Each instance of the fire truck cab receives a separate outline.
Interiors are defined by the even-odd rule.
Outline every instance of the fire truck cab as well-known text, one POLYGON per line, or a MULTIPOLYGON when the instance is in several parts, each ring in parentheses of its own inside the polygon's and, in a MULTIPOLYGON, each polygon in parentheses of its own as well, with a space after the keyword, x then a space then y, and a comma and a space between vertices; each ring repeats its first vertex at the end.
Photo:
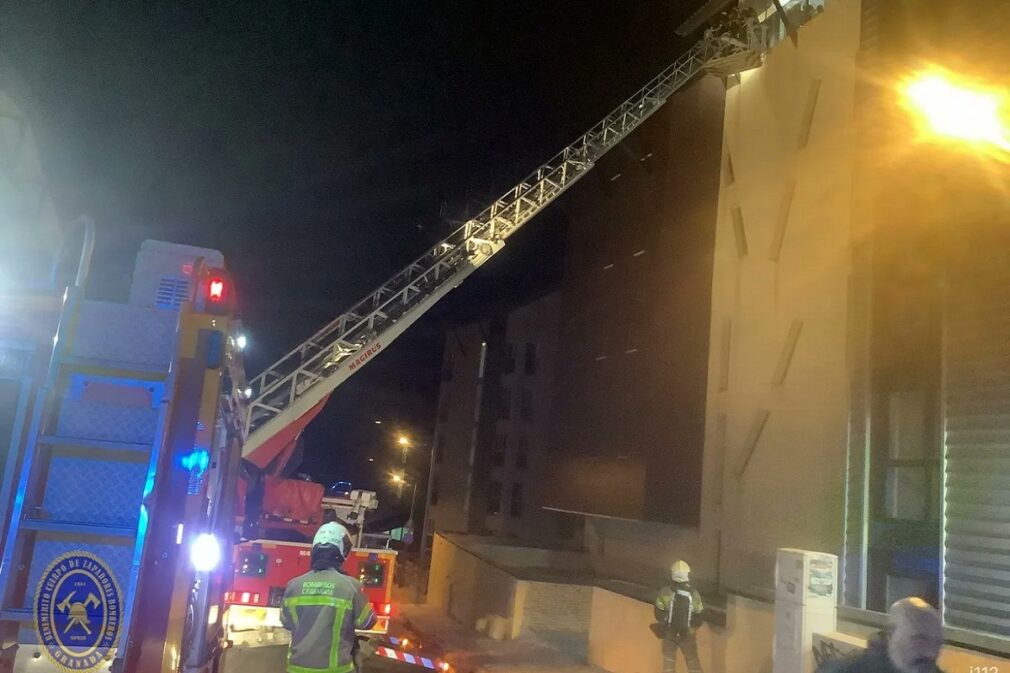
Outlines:
POLYGON ((397 557, 397 551, 385 547, 369 548, 376 542, 389 542, 385 536, 364 535, 363 530, 366 514, 378 507, 374 492, 357 490, 326 495, 322 486, 313 482, 266 477, 263 486, 264 491, 258 515, 240 518, 241 528, 252 536, 235 546, 234 575, 230 588, 225 595, 226 609, 225 621, 231 642, 238 645, 272 644, 285 641, 289 635, 281 629, 280 610, 286 584, 311 569, 311 539, 319 525, 328 520, 340 521, 358 529, 354 548, 342 567, 344 573, 359 580, 379 619, 372 629, 358 633, 362 635, 384 634, 388 631, 389 619, 393 611, 392 589, 397 557))
MULTIPOLYGON (((230 590, 225 594, 227 628, 231 641, 237 645, 271 644, 286 641, 290 635, 281 628, 280 611, 285 587, 290 580, 309 571, 311 566, 311 544, 304 543, 264 540, 243 541, 235 547, 234 577, 230 590)), ((391 599, 397 551, 389 549, 370 549, 354 548, 341 569, 347 574, 359 579, 366 595, 379 617, 373 629, 358 633, 362 635, 385 634, 388 630, 389 620, 393 610, 391 599)))

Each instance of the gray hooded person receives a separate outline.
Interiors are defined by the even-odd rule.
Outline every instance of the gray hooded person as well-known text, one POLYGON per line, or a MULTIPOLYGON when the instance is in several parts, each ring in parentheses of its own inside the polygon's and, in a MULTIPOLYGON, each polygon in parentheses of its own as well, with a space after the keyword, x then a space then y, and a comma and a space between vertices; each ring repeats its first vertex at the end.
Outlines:
POLYGON ((817 673, 942 673, 936 663, 943 644, 942 626, 939 613, 920 598, 911 597, 897 601, 890 607, 888 626, 886 630, 870 640, 866 649, 854 657, 826 662, 817 673))

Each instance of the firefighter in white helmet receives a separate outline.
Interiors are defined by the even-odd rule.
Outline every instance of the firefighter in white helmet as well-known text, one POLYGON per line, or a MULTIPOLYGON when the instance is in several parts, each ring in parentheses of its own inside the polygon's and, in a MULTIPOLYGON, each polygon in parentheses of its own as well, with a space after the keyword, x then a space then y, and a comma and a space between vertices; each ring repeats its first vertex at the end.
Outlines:
POLYGON ((704 608, 700 594, 690 586, 690 567, 684 560, 678 560, 671 565, 670 572, 671 583, 661 589, 654 605, 656 622, 653 626, 653 632, 662 640, 663 673, 674 673, 676 669, 676 659, 678 650, 683 652, 687 667, 688 673, 702 673, 695 634, 703 622, 703 612, 704 608))
POLYGON ((288 673, 349 673, 353 670, 360 670, 361 665, 355 629, 367 630, 373 626, 377 618, 358 580, 341 572, 340 567, 350 552, 352 544, 347 530, 338 522, 329 522, 322 525, 314 537, 311 552, 311 570, 289 582, 285 590, 281 615, 282 625, 292 633, 287 665, 288 673))

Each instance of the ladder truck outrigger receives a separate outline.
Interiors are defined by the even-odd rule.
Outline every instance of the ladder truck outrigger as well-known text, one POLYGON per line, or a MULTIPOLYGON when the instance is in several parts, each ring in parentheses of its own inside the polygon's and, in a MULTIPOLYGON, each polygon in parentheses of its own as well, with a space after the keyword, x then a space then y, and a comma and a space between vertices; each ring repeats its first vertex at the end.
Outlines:
POLYGON ((59 670, 153 673, 214 671, 228 640, 222 623, 232 558, 223 542, 232 539, 240 459, 265 474, 282 475, 304 427, 319 413, 332 391, 382 351, 426 311, 504 247, 506 239, 594 168, 593 164, 659 109, 672 94, 704 71, 726 76, 760 65, 765 50, 781 36, 753 21, 744 35, 709 30, 700 42, 571 144, 367 296, 247 383, 241 361, 239 325, 232 282, 217 251, 149 242, 141 252, 129 305, 89 301, 83 297, 91 233, 85 246, 80 272, 58 305, 56 335, 48 346, 48 363, 31 404, 19 405, 17 420, 25 426, 15 458, 8 460, 0 500, 6 526, 0 567, 0 673, 59 670), (143 272, 146 263, 162 275, 143 272))

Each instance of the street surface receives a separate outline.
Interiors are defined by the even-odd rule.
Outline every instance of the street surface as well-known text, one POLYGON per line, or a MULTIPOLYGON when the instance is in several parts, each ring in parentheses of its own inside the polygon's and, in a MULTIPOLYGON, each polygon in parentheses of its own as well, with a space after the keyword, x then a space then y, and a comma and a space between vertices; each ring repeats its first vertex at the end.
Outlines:
MULTIPOLYGON (((589 666, 557 650, 528 633, 513 641, 498 641, 458 624, 435 608, 422 605, 402 605, 402 614, 391 623, 390 635, 400 638, 409 638, 412 644, 408 650, 415 654, 446 660, 452 665, 454 673, 492 672, 497 673, 600 673, 600 669, 589 666), (423 650, 416 649, 423 642, 423 650)), ((242 634, 234 634, 236 646, 224 654, 219 673, 284 673, 287 643, 256 642, 254 638, 242 639, 242 634)), ((435 673, 428 669, 376 655, 365 658, 365 672, 370 673, 435 673)), ((284 639, 287 634, 281 630, 268 637, 278 640, 284 639)), ((382 641, 373 641, 372 645, 381 645, 382 641)))
MULTIPOLYGON (((285 663, 287 649, 286 645, 267 645, 255 647, 236 647, 225 653, 219 673, 283 673, 285 669, 285 663)), ((365 661, 365 673, 418 673, 423 672, 428 673, 427 669, 376 656, 372 656, 365 661)))

